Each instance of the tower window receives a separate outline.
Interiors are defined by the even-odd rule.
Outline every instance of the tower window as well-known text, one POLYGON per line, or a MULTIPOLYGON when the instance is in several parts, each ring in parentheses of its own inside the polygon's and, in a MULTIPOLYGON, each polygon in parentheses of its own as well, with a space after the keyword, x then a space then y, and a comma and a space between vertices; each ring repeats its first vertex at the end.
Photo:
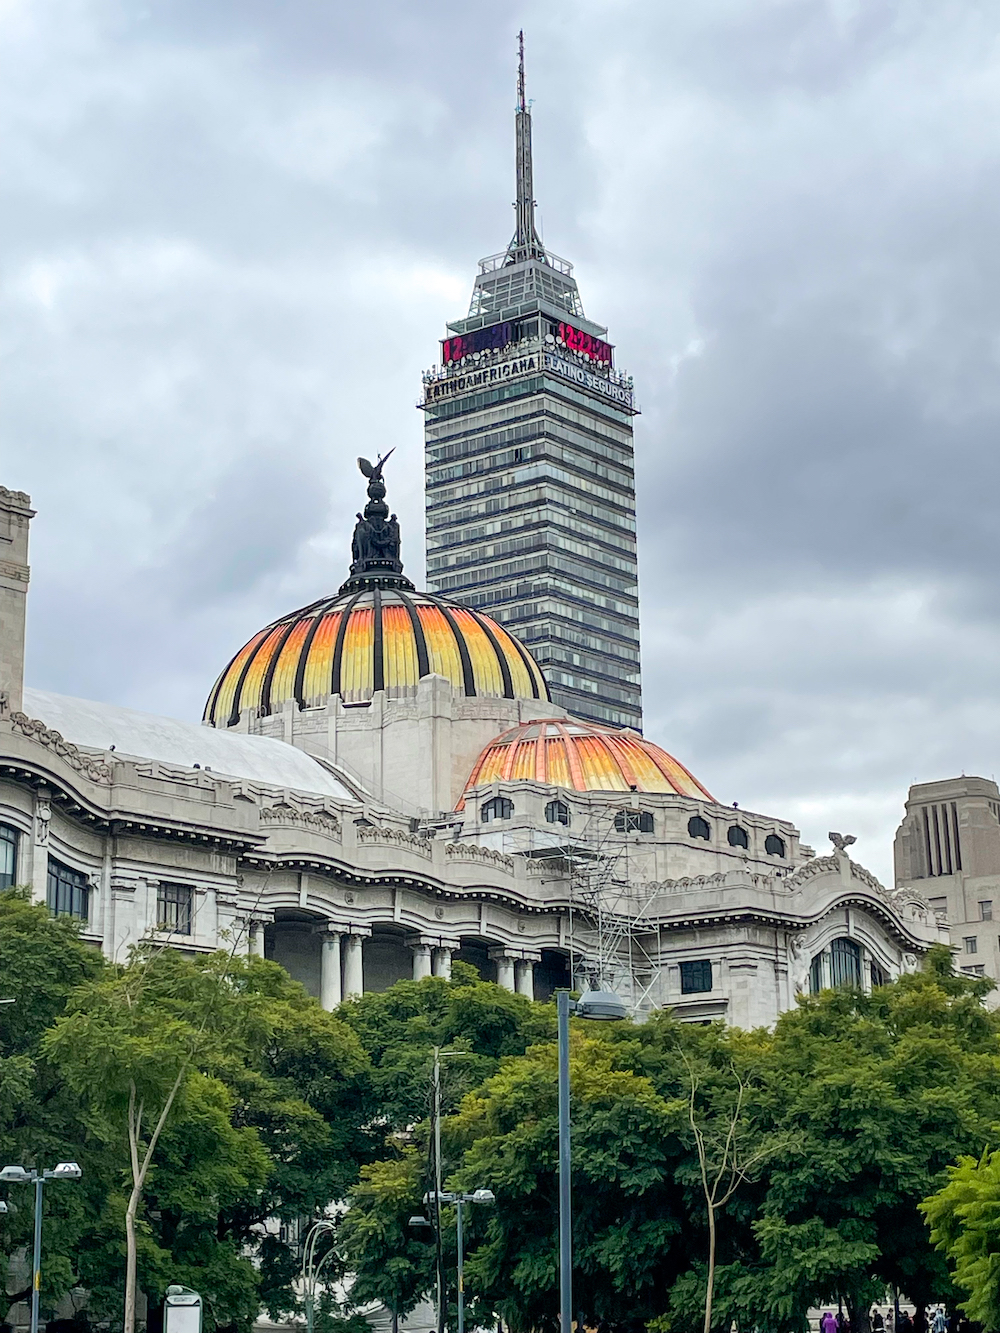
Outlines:
POLYGON ((681 994, 702 993, 712 991, 712 965, 710 960, 700 959, 680 963, 681 994))
POLYGON ((157 899, 157 929, 180 934, 192 934, 192 912, 193 890, 189 885, 162 883, 158 886, 157 899))
POLYGON ((635 832, 650 833, 654 832, 654 822, 652 813, 647 811, 621 810, 615 814, 614 825, 615 831, 622 833, 635 832))
POLYGON ((978 946, 977 937, 964 937, 963 943, 964 945, 964 950, 966 954, 976 954, 978 951, 978 946))
POLYGON ((88 920, 88 885, 86 877, 81 873, 66 866, 50 857, 48 865, 47 890, 47 903, 50 911, 57 915, 68 915, 84 921, 88 920))
POLYGON ((992 900, 979 901, 980 919, 983 921, 989 921, 993 919, 992 900))
POLYGON ((783 858, 786 854, 786 846, 784 841, 779 835, 772 833, 767 836, 765 840, 765 851, 767 854, 783 858))
POLYGON ((0 889, 11 887, 16 882, 17 868, 18 833, 14 828, 4 824, 0 824, 0 889))
POLYGON ((570 826, 570 813, 568 805, 561 800, 552 800, 545 806, 545 817, 548 823, 570 826))
POLYGON ((727 840, 730 846, 747 849, 749 846, 749 838, 746 830, 737 825, 732 825, 727 832, 727 840))
POLYGON ((483 804, 480 811, 481 822, 486 823, 496 819, 506 820, 512 818, 514 811, 513 801, 504 796, 496 796, 483 804))
POLYGON ((687 827, 688 833, 690 837, 706 840, 710 840, 711 830, 709 824, 702 816, 698 815, 689 819, 687 827))

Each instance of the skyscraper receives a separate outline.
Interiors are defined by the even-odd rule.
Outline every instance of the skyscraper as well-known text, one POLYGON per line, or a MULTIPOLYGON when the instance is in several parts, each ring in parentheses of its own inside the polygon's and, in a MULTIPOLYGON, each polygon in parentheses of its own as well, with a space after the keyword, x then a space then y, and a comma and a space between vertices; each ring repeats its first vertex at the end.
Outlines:
POLYGON ((438 365, 424 375, 428 588, 489 612, 528 645, 545 672, 553 699, 580 717, 640 729, 641 710, 632 418, 635 413, 631 378, 616 370, 606 328, 587 319, 571 265, 545 248, 536 230, 532 170, 531 113, 525 95, 523 41, 521 36, 516 109, 516 228, 507 250, 480 261, 468 316, 448 324, 438 365))

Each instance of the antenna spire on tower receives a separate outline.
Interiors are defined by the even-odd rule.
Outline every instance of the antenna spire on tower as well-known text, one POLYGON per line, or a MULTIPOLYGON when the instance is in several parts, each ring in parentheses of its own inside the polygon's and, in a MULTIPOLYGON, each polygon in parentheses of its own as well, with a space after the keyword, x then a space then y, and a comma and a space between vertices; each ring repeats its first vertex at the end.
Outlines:
POLYGON ((535 227, 534 213, 531 112, 526 98, 524 60, 524 30, 518 33, 519 59, 517 85, 516 136, 516 173, 517 177, 516 232, 508 252, 508 262, 519 263, 531 258, 546 260, 545 252, 535 227))

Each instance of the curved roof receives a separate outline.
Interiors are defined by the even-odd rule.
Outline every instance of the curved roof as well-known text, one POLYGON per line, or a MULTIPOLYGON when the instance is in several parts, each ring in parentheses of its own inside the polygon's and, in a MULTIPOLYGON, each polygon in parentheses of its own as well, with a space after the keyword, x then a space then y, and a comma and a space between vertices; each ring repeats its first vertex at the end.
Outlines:
POLYGON ((606 791, 672 793, 714 801, 713 797, 683 765, 660 747, 630 730, 617 730, 573 719, 525 722, 499 735, 484 748, 474 766, 465 791, 497 781, 532 781, 579 791, 606 791))
POLYGON ((390 699, 414 695, 419 678, 435 672, 449 680, 455 690, 467 696, 550 699, 541 669, 523 646, 491 618, 444 598, 397 587, 353 588, 345 586, 340 593, 289 614, 258 632, 228 663, 211 691, 203 719, 221 729, 235 724, 242 710, 250 708, 266 714, 292 699, 301 707, 320 704, 336 693, 347 703, 367 702, 376 691, 384 690, 390 699))
POLYGON ((280 740, 259 736, 221 732, 208 727, 94 701, 81 700, 25 687, 23 710, 59 732, 67 740, 82 747, 104 750, 114 747, 117 755, 150 759, 189 768, 210 769, 215 776, 248 779, 272 786, 331 796, 343 801, 353 801, 357 798, 335 775, 308 754, 280 740))

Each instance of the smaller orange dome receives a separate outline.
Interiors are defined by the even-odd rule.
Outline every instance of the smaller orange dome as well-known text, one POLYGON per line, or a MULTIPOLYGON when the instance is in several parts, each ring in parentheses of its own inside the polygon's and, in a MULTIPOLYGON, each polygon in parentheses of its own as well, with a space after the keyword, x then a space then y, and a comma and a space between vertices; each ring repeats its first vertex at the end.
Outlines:
MULTIPOLYGON (((675 794, 714 801, 713 797, 687 769, 662 748, 630 730, 617 730, 573 719, 548 719, 524 723, 499 735, 486 746, 475 763, 465 791, 497 781, 529 781, 581 791, 632 791, 675 794)), ((464 795, 457 808, 464 806, 464 795)))

